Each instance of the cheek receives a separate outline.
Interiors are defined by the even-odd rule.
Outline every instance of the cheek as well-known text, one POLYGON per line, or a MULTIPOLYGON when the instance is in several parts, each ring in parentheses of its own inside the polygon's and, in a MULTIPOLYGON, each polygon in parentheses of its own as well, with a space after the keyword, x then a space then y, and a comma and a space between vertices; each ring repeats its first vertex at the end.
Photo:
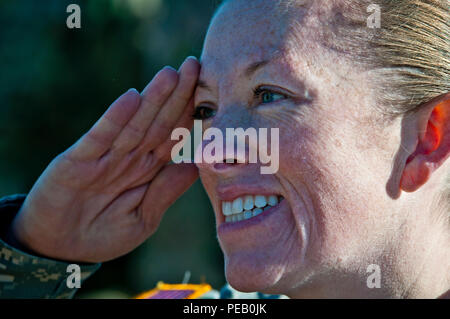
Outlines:
POLYGON ((294 188, 293 200, 305 200, 305 196, 312 203, 311 218, 314 222, 312 233, 313 250, 318 259, 326 258, 338 261, 360 255, 364 253, 363 247, 377 224, 374 216, 381 199, 380 195, 383 190, 383 183, 379 183, 380 188, 374 191, 373 183, 367 178, 364 165, 355 154, 356 150, 350 140, 346 129, 335 125, 335 129, 331 128, 331 124, 317 123, 313 119, 285 129, 280 134, 280 175, 294 188))
POLYGON ((313 172, 314 167, 317 167, 321 165, 320 163, 322 155, 317 141, 317 133, 315 129, 309 125, 307 125, 302 121, 296 121, 287 126, 280 125, 280 148, 279 152, 280 160, 280 175, 289 180, 294 186, 297 182, 303 182, 313 172))

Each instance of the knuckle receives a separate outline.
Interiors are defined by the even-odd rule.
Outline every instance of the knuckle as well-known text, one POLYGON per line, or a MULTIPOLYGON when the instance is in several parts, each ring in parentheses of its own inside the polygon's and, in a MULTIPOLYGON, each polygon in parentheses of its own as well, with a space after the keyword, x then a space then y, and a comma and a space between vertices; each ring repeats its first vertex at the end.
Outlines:
POLYGON ((186 105, 188 102, 191 96, 191 93, 193 92, 189 92, 185 90, 179 90, 181 91, 177 94, 174 94, 172 99, 172 103, 176 105, 186 105))
POLYGON ((163 120, 156 122, 154 128, 153 127, 151 133, 154 133, 156 137, 164 136, 168 135, 168 132, 172 130, 173 126, 174 125, 167 120, 163 120))
POLYGON ((167 94, 169 92, 175 87, 178 81, 178 76, 179 78, 177 71, 170 67, 164 67, 160 72, 157 77, 157 81, 153 82, 156 90, 167 94))
POLYGON ((125 127, 124 131, 125 135, 130 142, 134 141, 136 139, 140 139, 145 134, 146 130, 147 129, 140 126, 141 125, 137 125, 134 123, 130 123, 125 127))

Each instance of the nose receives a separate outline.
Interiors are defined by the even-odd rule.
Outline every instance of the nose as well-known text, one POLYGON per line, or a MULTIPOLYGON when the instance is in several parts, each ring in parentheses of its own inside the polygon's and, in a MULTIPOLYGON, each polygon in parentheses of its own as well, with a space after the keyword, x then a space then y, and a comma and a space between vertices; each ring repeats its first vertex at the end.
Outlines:
POLYGON ((195 153, 195 157, 198 168, 219 174, 235 175, 242 173, 242 169, 248 166, 248 163, 257 163, 258 138, 256 128, 253 127, 252 115, 245 106, 238 103, 230 103, 221 107, 214 118, 210 127, 205 130, 203 135, 202 140, 195 153))
POLYGON ((248 164, 248 147, 247 143, 236 143, 236 141, 227 141, 226 137, 226 133, 216 128, 214 138, 205 137, 197 148, 195 154, 195 161, 198 168, 208 170, 215 173, 230 173, 237 172, 248 164))
POLYGON ((222 162, 213 164, 213 169, 217 171, 223 171, 229 169, 235 168, 241 165, 245 164, 245 161, 244 163, 240 163, 234 158, 226 158, 228 159, 224 159, 222 162))

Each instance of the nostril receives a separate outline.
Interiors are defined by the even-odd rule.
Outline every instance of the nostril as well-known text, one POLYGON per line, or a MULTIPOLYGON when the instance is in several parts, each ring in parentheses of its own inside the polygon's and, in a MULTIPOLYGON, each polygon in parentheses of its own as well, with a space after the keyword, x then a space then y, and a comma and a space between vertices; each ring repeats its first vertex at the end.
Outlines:
POLYGON ((222 170, 228 168, 238 165, 239 165, 238 161, 234 159, 230 159, 228 162, 224 159, 222 163, 218 163, 214 164, 214 169, 218 170, 222 170))
POLYGON ((222 170, 228 167, 226 163, 217 163, 215 164, 214 165, 214 169, 217 170, 222 170))
POLYGON ((233 158, 229 158, 231 159, 223 159, 223 163, 230 164, 236 164, 237 162, 237 160, 233 158))

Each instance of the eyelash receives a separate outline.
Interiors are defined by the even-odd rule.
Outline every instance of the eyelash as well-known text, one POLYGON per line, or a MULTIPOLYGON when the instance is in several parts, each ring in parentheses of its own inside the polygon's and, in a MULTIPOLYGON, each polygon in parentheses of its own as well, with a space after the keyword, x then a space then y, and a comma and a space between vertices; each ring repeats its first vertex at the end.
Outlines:
POLYGON ((261 87, 257 87, 253 89, 253 93, 255 97, 259 97, 262 93, 267 92, 272 92, 269 90, 261 87))
POLYGON ((254 97, 259 98, 260 98, 263 93, 267 93, 266 92, 280 95, 284 97, 284 99, 288 98, 288 96, 287 95, 280 92, 276 91, 266 88, 260 86, 254 89, 253 90, 254 97))
MULTIPOLYGON (((285 99, 289 97, 285 94, 266 88, 259 86, 261 87, 257 87, 252 90, 253 92, 254 98, 260 98, 262 94, 267 92, 280 95, 284 97, 285 99)), ((208 110, 215 114, 215 110, 212 109, 201 105, 196 107, 193 114, 192 113, 192 118, 198 120, 204 120, 209 118, 210 117, 206 117, 201 114, 202 110, 210 109, 208 110)))
POLYGON ((197 106, 194 110, 194 113, 192 114, 192 118, 196 120, 204 120, 210 118, 201 114, 201 111, 209 109, 208 110, 213 112, 215 116, 215 110, 214 110, 211 108, 205 106, 199 105, 201 106, 197 106))

